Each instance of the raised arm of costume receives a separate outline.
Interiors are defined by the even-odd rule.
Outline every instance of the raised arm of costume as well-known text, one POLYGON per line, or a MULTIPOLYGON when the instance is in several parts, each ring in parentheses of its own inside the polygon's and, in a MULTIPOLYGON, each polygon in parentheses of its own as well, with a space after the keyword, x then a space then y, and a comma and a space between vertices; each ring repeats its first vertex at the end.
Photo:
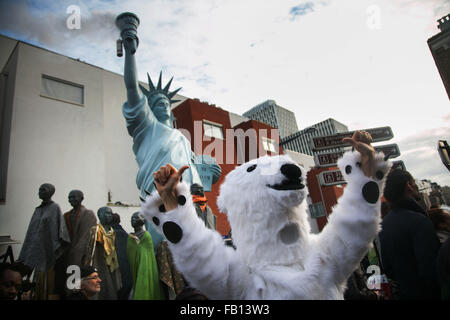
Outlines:
POLYGON ((380 197, 383 191, 386 177, 391 165, 389 161, 384 161, 384 153, 379 153, 375 155, 374 163, 376 172, 375 178, 369 178, 361 171, 361 156, 359 152, 354 151, 345 153, 338 163, 341 172, 347 182, 343 195, 335 206, 326 226, 317 239, 318 251, 312 262, 324 270, 323 278, 324 282, 339 284, 345 282, 348 277, 355 269, 369 248, 380 229, 380 197))
POLYGON ((219 233, 206 228, 203 222, 197 215, 190 194, 188 185, 180 182, 177 187, 178 207, 171 211, 167 212, 157 191, 147 197, 142 206, 143 213, 148 221, 152 221, 160 232, 167 238, 177 268, 185 277, 190 284, 211 299, 232 299, 236 297, 244 297, 244 288, 249 287, 249 282, 252 281, 247 267, 232 248, 225 245, 219 233))

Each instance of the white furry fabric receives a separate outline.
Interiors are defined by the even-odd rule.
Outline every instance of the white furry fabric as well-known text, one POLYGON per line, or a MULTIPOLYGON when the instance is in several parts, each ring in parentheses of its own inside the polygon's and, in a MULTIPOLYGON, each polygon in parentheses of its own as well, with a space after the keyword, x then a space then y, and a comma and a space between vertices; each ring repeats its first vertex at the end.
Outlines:
MULTIPOLYGON (((281 169, 284 164, 296 165, 288 156, 263 157, 239 166, 229 173, 221 186, 218 204, 222 212, 226 213, 232 229, 233 241, 237 249, 225 246, 219 233, 206 228, 195 212, 188 186, 182 183, 177 186, 178 195, 185 197, 177 209, 165 213, 158 193, 147 197, 141 208, 147 219, 154 222, 159 230, 166 235, 177 267, 191 284, 211 299, 342 299, 347 280, 367 251, 380 228, 380 203, 379 198, 383 191, 385 178, 391 164, 383 160, 383 154, 376 154, 377 179, 370 179, 363 174, 360 168, 360 153, 348 152, 337 162, 348 183, 325 228, 318 236, 311 233, 307 219, 305 195, 306 187, 299 190, 277 190, 272 187, 287 180, 281 169)), ((302 167, 300 182, 306 184, 306 173, 302 167)))

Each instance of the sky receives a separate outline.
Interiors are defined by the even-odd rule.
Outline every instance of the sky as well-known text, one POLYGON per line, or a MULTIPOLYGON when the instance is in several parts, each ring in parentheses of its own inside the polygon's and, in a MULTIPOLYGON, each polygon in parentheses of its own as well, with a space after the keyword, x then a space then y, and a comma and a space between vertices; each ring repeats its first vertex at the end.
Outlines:
POLYGON ((330 118, 345 124, 351 130, 390 126, 395 138, 375 145, 397 143, 402 155, 394 160, 403 160, 407 169, 416 179, 427 179, 442 185, 450 185, 450 173, 441 162, 437 149, 438 140, 450 140, 450 103, 426 41, 439 32, 436 20, 450 13, 450 0, 145 0, 104 0, 82 1, 71 0, 51 1, 0 0, 0 33, 118 73, 123 74, 123 58, 116 57, 116 41, 120 35, 114 24, 115 16, 126 11, 134 12, 141 19, 138 30, 139 42, 136 57, 139 79, 147 82, 147 71, 155 80, 162 69, 164 83, 173 76, 172 89, 182 87, 180 94, 216 105, 228 111, 241 114, 265 100, 272 99, 279 105, 294 112, 300 130, 330 118), (74 8, 79 10, 79 20, 74 20, 74 8))

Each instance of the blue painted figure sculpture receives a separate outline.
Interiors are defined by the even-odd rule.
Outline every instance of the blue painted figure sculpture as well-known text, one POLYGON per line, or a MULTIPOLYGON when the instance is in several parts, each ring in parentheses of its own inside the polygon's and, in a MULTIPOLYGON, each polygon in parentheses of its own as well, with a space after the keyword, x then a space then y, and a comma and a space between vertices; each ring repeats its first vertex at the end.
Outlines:
MULTIPOLYGON (((171 109, 171 103, 178 101, 172 99, 181 88, 171 92, 169 90, 173 77, 163 88, 160 74, 156 88, 148 75, 149 91, 138 83, 136 64, 134 55, 139 43, 136 31, 139 21, 138 17, 131 13, 122 13, 116 19, 116 25, 121 31, 121 36, 125 52, 124 79, 127 91, 127 101, 123 106, 123 114, 126 120, 128 132, 133 138, 133 148, 139 168, 136 179, 137 186, 141 192, 142 197, 151 192, 155 189, 153 182, 153 173, 168 163, 172 164, 177 169, 184 165, 189 165, 189 169, 184 172, 183 180, 189 184, 195 183, 202 184, 199 174, 195 165, 195 155, 191 150, 191 144, 181 132, 173 127, 173 119, 171 109), (142 89, 143 95, 138 89, 142 89)), ((220 176, 220 167, 215 163, 210 166, 213 177, 213 182, 217 181, 220 176)))
POLYGON ((111 225, 113 222, 113 213, 111 208, 105 206, 98 209, 97 214, 100 223, 90 229, 88 252, 84 265, 94 266, 98 269, 98 273, 101 280, 101 291, 91 299, 95 300, 118 300, 118 293, 122 286, 122 283, 115 243, 115 232, 111 225))

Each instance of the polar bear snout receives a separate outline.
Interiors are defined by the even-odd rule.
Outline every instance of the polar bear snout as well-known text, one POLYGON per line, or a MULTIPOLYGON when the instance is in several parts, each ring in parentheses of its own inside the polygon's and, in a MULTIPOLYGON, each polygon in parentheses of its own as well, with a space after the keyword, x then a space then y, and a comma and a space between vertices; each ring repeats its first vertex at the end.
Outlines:
POLYGON ((277 190, 300 190, 306 187, 303 183, 302 175, 302 171, 299 166, 294 164, 288 163, 281 166, 280 170, 284 177, 283 181, 280 183, 272 185, 267 186, 271 188, 277 190))

